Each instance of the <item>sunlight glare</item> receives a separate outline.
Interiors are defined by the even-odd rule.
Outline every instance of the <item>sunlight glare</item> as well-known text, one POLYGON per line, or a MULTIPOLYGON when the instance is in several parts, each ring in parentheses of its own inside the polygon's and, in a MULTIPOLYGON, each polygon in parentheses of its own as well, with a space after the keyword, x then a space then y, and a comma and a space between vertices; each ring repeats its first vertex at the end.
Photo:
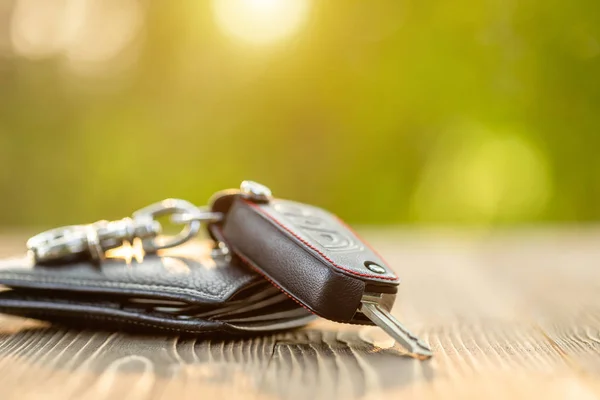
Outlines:
POLYGON ((213 10, 219 27, 228 34, 249 43, 257 45, 264 45, 274 43, 290 36, 298 31, 306 20, 309 9, 309 0, 213 0, 213 10))

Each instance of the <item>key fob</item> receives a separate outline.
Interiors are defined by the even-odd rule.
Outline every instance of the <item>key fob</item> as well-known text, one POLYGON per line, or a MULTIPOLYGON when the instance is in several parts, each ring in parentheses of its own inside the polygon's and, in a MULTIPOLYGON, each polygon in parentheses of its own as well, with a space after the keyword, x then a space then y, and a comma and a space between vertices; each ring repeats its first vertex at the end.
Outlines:
POLYGON ((324 318, 338 322, 358 324, 377 324, 407 348, 411 354, 425 359, 431 355, 429 349, 390 315, 399 284, 399 278, 376 252, 349 227, 334 215, 320 208, 296 202, 273 198, 267 188, 257 183, 244 181, 241 191, 228 191, 215 195, 211 205, 212 211, 223 213, 225 219, 208 227, 213 238, 224 243, 231 252, 297 302, 314 313, 324 318))

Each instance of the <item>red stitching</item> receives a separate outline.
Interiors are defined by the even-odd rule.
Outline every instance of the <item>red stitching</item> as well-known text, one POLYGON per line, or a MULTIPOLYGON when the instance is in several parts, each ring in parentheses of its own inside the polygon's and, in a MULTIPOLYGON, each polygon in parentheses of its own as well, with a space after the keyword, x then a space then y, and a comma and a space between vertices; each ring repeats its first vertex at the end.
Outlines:
POLYGON ((254 266, 250 260, 244 256, 242 256, 240 252, 234 250, 235 255, 237 255, 240 259, 243 262, 253 270, 257 272, 273 285, 277 288, 288 297, 301 306, 310 312, 316 315, 320 315, 315 312, 302 303, 271 279, 271 278, 258 268, 254 266))
MULTIPOLYGON (((263 277, 269 282, 283 293, 288 297, 301 306, 315 315, 319 315, 298 300, 270 278, 267 274, 257 267, 255 267, 253 263, 250 259, 243 255, 235 248, 229 244, 227 244, 233 251, 234 254, 246 265, 263 277)), ((218 230, 222 237, 224 237, 223 230, 222 226, 216 226, 217 230, 218 230)))
MULTIPOLYGON (((264 211, 257 205, 251 202, 244 199, 245 202, 259 211, 263 215, 270 219, 297 239, 310 248, 326 260, 333 266, 341 270, 354 275, 376 279, 382 279, 386 280, 397 281, 398 277, 395 276, 391 277, 385 277, 377 276, 369 274, 360 273, 341 266, 337 264, 323 253, 308 242, 302 238, 281 222, 274 217, 264 211)), ((369 248, 371 247, 367 245, 369 248)))
POLYGON ((246 265, 251 269, 256 272, 264 278, 288 297, 303 308, 307 310, 313 314, 326 319, 339 323, 349 325, 374 325, 374 323, 370 323, 362 321, 357 321, 353 322, 353 320, 347 321, 335 320, 323 317, 318 313, 314 311, 305 305, 271 279, 268 275, 258 268, 254 266, 252 261, 251 261, 230 245, 228 246, 233 250, 235 255, 246 265))

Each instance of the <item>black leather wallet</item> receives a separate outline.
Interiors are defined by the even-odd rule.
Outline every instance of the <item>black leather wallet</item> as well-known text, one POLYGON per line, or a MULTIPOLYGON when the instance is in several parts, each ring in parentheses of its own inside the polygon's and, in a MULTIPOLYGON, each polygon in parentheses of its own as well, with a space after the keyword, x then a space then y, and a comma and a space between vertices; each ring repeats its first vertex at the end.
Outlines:
POLYGON ((5 288, 0 293, 0 312, 78 327, 126 330, 140 332, 172 331, 193 334, 242 334, 267 332, 300 327, 315 319, 314 315, 290 299, 240 262, 237 258, 219 257, 211 258, 208 246, 196 244, 153 255, 146 255, 142 260, 131 256, 108 258, 100 264, 84 261, 55 265, 34 265, 29 258, 7 259, 0 262, 0 284, 5 288))

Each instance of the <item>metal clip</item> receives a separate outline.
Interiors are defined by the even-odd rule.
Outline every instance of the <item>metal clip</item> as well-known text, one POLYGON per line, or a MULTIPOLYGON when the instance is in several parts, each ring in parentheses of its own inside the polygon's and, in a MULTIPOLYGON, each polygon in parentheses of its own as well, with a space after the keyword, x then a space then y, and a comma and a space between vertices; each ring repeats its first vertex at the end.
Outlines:
POLYGON ((144 251, 150 253, 166 248, 177 246, 187 241, 198 233, 202 222, 214 222, 222 219, 222 214, 204 211, 200 213, 198 208, 185 200, 175 199, 166 199, 135 212, 132 218, 126 218, 115 221, 99 221, 91 224, 66 226, 43 232, 27 240, 27 247, 33 255, 36 263, 42 263, 55 262, 85 256, 97 261, 102 260, 106 251, 122 246, 126 242, 131 242, 136 238, 141 239, 144 251), (162 226, 155 218, 170 215, 173 223, 183 224, 185 228, 178 234, 169 238, 161 235, 162 226), (180 215, 194 215, 195 219, 188 221, 181 221, 180 215))
POLYGON ((135 238, 146 238, 159 234, 161 227, 157 221, 149 220, 134 220, 130 218, 114 221, 100 221, 85 225, 75 225, 56 228, 39 234, 27 240, 27 247, 33 255, 36 263, 46 263, 88 255, 94 260, 101 260, 107 250, 119 247, 126 241, 130 242, 135 238))

